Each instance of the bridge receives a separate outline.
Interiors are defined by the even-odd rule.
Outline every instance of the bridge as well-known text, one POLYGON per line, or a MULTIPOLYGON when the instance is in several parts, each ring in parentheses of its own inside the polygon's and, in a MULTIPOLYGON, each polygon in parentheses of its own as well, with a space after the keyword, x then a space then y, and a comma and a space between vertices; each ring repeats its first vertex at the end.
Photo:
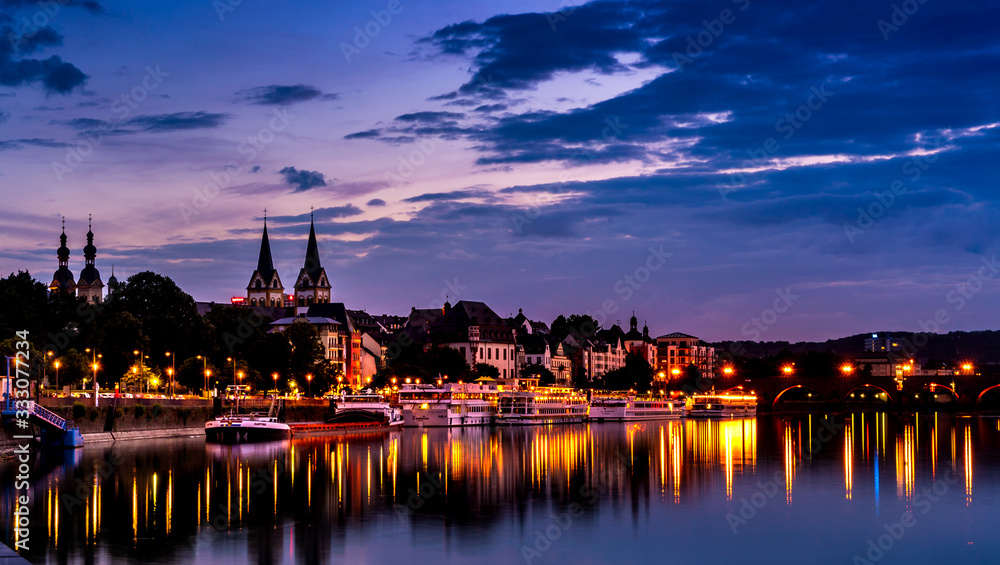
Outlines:
POLYGON ((57 414, 30 400, 16 401, 8 398, 2 411, 3 425, 11 430, 13 435, 25 434, 37 428, 40 432, 39 438, 44 447, 82 447, 83 440, 79 430, 57 414), (32 430, 15 427, 15 422, 19 411, 23 413, 27 411, 29 424, 33 426, 32 430))
POLYGON ((867 377, 853 375, 830 377, 782 376, 748 379, 736 376, 724 377, 714 380, 715 390, 725 390, 742 386, 744 390, 753 391, 758 395, 761 407, 766 409, 766 405, 776 409, 791 401, 810 401, 831 403, 860 402, 882 403, 899 408, 908 407, 916 408, 920 405, 934 402, 934 398, 943 395, 949 396, 952 403, 965 409, 977 409, 1000 406, 1000 377, 976 375, 938 376, 909 376, 904 378, 901 385, 891 377, 867 377))

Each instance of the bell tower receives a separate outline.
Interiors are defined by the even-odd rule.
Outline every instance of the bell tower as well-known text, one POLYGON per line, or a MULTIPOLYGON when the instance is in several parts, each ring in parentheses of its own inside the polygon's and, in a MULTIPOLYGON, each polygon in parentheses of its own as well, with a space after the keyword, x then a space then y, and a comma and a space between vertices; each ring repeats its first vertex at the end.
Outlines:
POLYGON ((279 307, 284 306, 284 289, 279 276, 274 267, 269 242, 266 223, 266 208, 264 214, 264 223, 257 268, 253 273, 247 287, 247 303, 251 306, 262 306, 279 307))
POLYGON ((318 245, 314 226, 313 213, 310 212, 310 230, 305 259, 303 267, 300 271, 295 284, 296 307, 307 307, 314 303, 330 303, 331 286, 325 271, 321 264, 318 249, 318 245))

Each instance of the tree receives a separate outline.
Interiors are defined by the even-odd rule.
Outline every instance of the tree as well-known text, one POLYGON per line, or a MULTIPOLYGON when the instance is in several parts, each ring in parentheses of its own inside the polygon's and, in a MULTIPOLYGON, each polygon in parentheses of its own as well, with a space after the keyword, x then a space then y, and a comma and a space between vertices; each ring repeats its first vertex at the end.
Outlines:
POLYGON ((574 314, 567 317, 560 315, 551 323, 549 335, 554 339, 558 341, 562 341, 568 336, 572 335, 577 341, 588 338, 593 337, 601 328, 600 324, 590 315, 578 315, 574 314))
POLYGON ((613 390, 635 390, 639 392, 648 392, 653 378, 653 369, 643 356, 637 353, 629 353, 626 357, 624 367, 605 373, 603 380, 604 389, 613 390))
POLYGON ((291 345, 291 354, 289 358, 289 377, 293 376, 302 379, 308 374, 316 375, 321 372, 325 376, 326 372, 323 366, 325 358, 325 349, 320 339, 318 331, 313 325, 303 321, 297 321, 285 329, 282 333, 291 345))
POLYGON ((699 391, 705 387, 701 386, 702 373, 701 370, 692 363, 684 368, 683 375, 683 380, 681 384, 681 390, 689 391, 690 390, 699 391))
POLYGON ((425 382, 432 382, 438 379, 459 380, 471 380, 474 375, 464 356, 456 349, 450 347, 430 346, 426 351, 418 345, 403 348, 395 359, 388 360, 385 367, 378 372, 377 379, 373 379, 373 386, 384 386, 390 383, 392 378, 396 378, 400 382, 407 378, 419 379, 425 382))
POLYGON ((554 385, 556 381, 556 377, 551 371, 540 364, 536 363, 532 364, 526 365, 519 372, 520 376, 524 378, 539 378, 539 384, 542 386, 549 386, 554 385))
POLYGON ((499 378, 501 372, 495 366, 485 363, 477 363, 475 369, 476 375, 479 377, 499 378))

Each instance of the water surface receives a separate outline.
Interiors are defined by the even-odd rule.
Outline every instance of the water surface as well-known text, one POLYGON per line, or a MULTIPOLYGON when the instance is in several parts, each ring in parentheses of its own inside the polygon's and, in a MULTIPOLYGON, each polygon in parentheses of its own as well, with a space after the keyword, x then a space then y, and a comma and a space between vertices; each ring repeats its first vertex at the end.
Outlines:
MULTIPOLYGON (((994 418, 964 418, 947 415, 896 416, 857 413, 715 421, 673 421, 504 428, 409 429, 349 436, 300 438, 278 443, 236 446, 206 445, 203 438, 121 442, 36 458, 31 473, 33 489, 29 559, 34 563, 533 563, 858 563, 1000 563, 1000 536, 995 535, 1000 493, 999 421, 994 418)), ((13 546, 14 464, 0 465, 0 497, 5 543, 13 546)))

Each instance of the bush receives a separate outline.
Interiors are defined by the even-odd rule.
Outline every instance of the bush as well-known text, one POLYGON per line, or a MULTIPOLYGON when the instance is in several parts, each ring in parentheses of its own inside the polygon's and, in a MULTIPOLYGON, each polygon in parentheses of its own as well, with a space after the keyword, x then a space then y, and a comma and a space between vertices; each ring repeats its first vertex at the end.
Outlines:
POLYGON ((80 402, 75 402, 72 406, 72 413, 74 419, 79 419, 83 417, 86 413, 86 407, 80 402))
POLYGON ((151 417, 156 417, 163 413, 162 407, 159 403, 157 403, 153 405, 151 413, 151 417))
POLYGON ((138 419, 139 418, 145 413, 145 407, 142 405, 138 404, 134 406, 134 417, 138 419))

